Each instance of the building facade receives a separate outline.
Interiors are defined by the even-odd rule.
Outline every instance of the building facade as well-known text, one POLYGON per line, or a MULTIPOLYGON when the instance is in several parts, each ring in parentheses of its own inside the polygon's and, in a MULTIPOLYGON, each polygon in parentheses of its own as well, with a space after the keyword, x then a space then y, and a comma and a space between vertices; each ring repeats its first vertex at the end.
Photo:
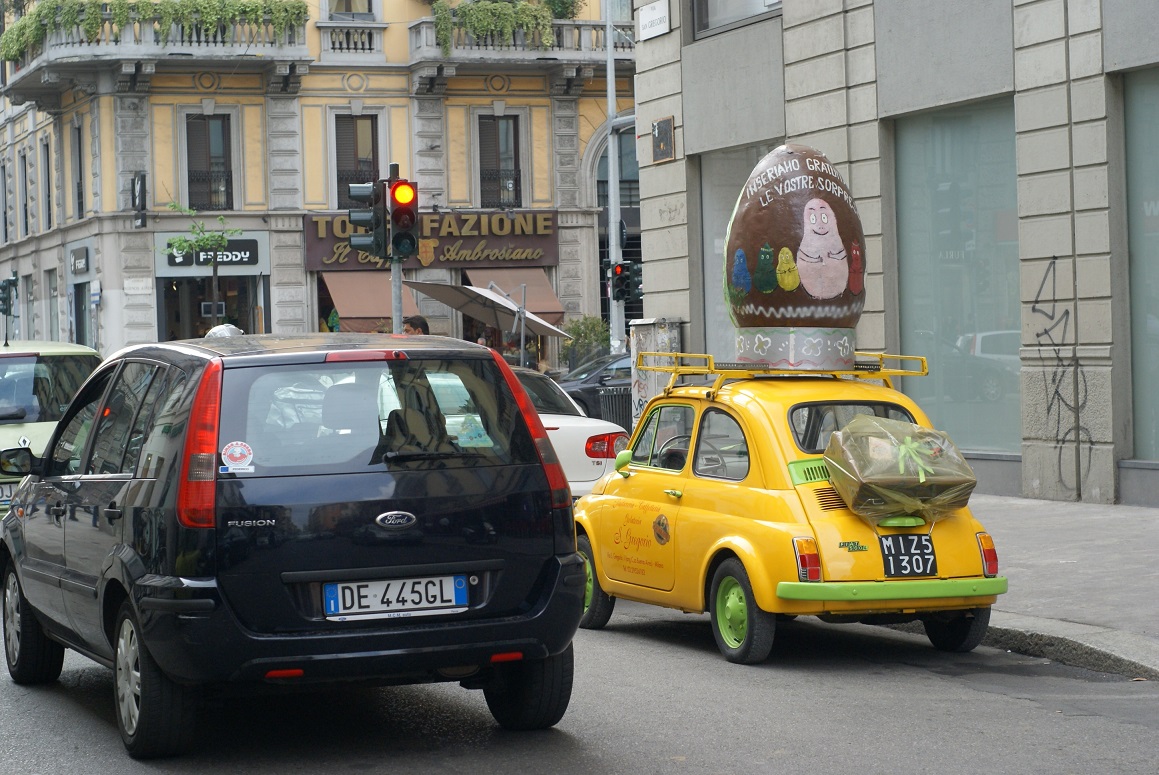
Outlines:
POLYGON ((979 491, 1049 499, 1154 504, 1159 498, 1159 128, 1159 40, 1148 33, 1155 5, 1147 0, 977 0, 963 4, 915 0, 664 1, 635 4, 640 27, 635 83, 646 316, 681 322, 685 350, 732 357, 735 335, 721 289, 725 235, 740 189, 759 158, 786 141, 815 147, 838 167, 855 197, 866 239, 866 306, 857 328, 858 349, 927 356, 932 374, 902 384, 965 451, 979 476, 979 491))
MULTIPOLYGON (((402 267, 404 279, 455 284, 497 284, 528 309, 558 324, 567 316, 600 315, 600 168, 609 133, 609 112, 631 114, 634 58, 629 6, 608 8, 619 15, 609 53, 600 6, 505 33, 472 28, 459 8, 410 0, 275 0, 266 4, 223 4, 227 17, 205 20, 196 2, 83 4, 70 0, 45 0, 6 6, 0 126, 0 275, 19 277, 15 315, 6 321, 13 337, 78 341, 108 353, 126 344, 199 336, 216 322, 232 322, 248 332, 294 333, 321 330, 392 330, 390 263, 349 250, 349 184, 386 179, 392 166, 418 186, 423 228, 420 254, 402 267), (186 256, 169 248, 171 238, 197 234, 200 228, 229 236, 224 251, 186 256), (258 19, 244 16, 246 8, 265 8, 258 19)), ((474 337, 471 320, 407 287, 402 312, 427 314, 434 333, 474 337)))

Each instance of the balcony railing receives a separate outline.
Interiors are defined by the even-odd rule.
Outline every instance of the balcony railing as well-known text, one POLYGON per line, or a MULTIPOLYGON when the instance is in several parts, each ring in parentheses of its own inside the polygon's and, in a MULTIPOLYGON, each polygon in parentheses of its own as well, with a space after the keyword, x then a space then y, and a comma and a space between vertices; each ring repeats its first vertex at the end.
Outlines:
POLYGON ((43 57, 44 64, 58 60, 99 59, 163 58, 167 56, 212 56, 252 58, 278 54, 279 58, 309 59, 305 36, 305 24, 294 25, 278 30, 271 17, 245 19, 213 25, 185 24, 164 19, 160 12, 147 12, 142 16, 133 15, 127 26, 118 27, 110 10, 102 11, 100 26, 91 37, 84 31, 85 9, 72 26, 49 26, 42 41, 29 43, 16 62, 15 70, 19 73, 43 57))
MULTIPOLYGON (((433 19, 424 19, 410 24, 410 49, 412 62, 496 59, 507 61, 522 59, 542 65, 545 58, 574 63, 604 63, 607 56, 606 25, 605 21, 573 20, 553 20, 553 42, 546 48, 538 37, 516 29, 511 43, 507 43, 496 36, 475 37, 458 24, 452 27, 449 57, 444 57, 438 42, 433 19)), ((634 58, 634 24, 628 22, 614 24, 612 48, 617 58, 634 58)))
POLYGON ((480 207, 485 208, 513 208, 522 206, 521 183, 521 171, 517 169, 480 169, 481 195, 480 207))
POLYGON ((192 171, 188 172, 188 185, 189 207, 196 211, 210 211, 233 210, 233 188, 231 171, 192 171))
POLYGON ((345 57, 361 55, 381 55, 383 51, 383 35, 389 25, 370 21, 348 20, 317 21, 315 25, 320 37, 320 61, 324 64, 330 61, 340 61, 345 57))

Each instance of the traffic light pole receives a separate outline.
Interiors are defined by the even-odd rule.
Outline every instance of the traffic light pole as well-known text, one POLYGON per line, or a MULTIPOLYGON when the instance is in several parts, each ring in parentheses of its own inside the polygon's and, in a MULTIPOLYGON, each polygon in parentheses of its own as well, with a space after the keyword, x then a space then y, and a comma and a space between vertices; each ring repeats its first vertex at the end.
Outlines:
MULTIPOLYGON (((400 261, 396 261, 392 251, 390 258, 392 290, 392 333, 397 334, 403 333, 403 275, 400 261)), ((399 163, 390 163, 387 184, 387 191, 383 194, 389 201, 389 189, 399 177, 399 163)), ((392 241, 388 240, 388 247, 392 241)))
MULTIPOLYGON (((608 3, 604 3, 605 25, 607 121, 609 130, 607 149, 608 165, 608 209, 606 230, 610 267, 622 262, 622 249, 619 238, 620 207, 619 154, 618 136, 614 123, 617 115, 614 52, 615 31, 608 3)), ((612 282, 608 282, 609 306, 610 350, 617 355, 625 350, 624 336, 626 324, 625 303, 613 297, 612 282)))

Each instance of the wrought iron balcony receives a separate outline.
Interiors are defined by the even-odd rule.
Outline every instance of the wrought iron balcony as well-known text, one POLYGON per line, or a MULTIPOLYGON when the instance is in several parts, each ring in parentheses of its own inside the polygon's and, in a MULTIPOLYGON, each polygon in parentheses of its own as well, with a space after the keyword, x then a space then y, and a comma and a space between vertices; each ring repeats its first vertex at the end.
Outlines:
POLYGON ((481 191, 480 208, 515 208, 522 207, 521 179, 521 171, 517 169, 481 169, 480 174, 481 191))
POLYGON ((353 184, 374 182, 378 179, 375 172, 377 165, 363 169, 349 170, 337 170, 336 177, 339 209, 356 209, 366 207, 366 203, 358 202, 349 198, 349 185, 353 184))
POLYGON ((189 207, 197 212, 212 211, 233 210, 233 184, 231 171, 188 171, 188 187, 189 207))
MULTIPOLYGON (((231 72, 264 72, 267 77, 267 92, 295 92, 312 59, 305 39, 305 23, 279 29, 271 17, 204 25, 197 21, 184 24, 162 16, 159 5, 141 15, 132 14, 127 25, 118 25, 108 5, 102 5, 99 28, 86 31, 86 15, 90 6, 86 4, 77 18, 67 25, 59 14, 53 24, 46 24, 42 41, 31 35, 23 36, 29 43, 22 49, 17 46, 21 33, 14 24, 5 32, 5 53, 12 58, 7 85, 2 90, 15 105, 34 101, 43 111, 59 110, 61 94, 75 88, 95 94, 101 72, 114 72, 117 92, 148 92, 151 77, 160 70, 186 69, 195 64, 199 71, 212 71, 217 66, 227 66, 231 72)), ((15 24, 34 24, 38 18, 29 13, 15 24)))

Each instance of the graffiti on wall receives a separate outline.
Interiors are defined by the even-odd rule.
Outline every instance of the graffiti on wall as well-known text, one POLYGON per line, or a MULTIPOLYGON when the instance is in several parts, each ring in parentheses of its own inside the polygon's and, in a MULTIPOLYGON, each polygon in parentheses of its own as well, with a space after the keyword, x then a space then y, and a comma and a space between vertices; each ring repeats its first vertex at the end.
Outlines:
POLYGON ((1049 263, 1042 277, 1031 308, 1040 357, 1043 362, 1043 387, 1047 416, 1046 436, 1057 446, 1057 481, 1067 490, 1081 496, 1081 485, 1090 470, 1093 447, 1091 434, 1081 421, 1088 397, 1087 379, 1076 354, 1064 355, 1064 348, 1075 343, 1078 333, 1073 331, 1072 309, 1057 303, 1057 269, 1058 259, 1057 255, 1049 263))

